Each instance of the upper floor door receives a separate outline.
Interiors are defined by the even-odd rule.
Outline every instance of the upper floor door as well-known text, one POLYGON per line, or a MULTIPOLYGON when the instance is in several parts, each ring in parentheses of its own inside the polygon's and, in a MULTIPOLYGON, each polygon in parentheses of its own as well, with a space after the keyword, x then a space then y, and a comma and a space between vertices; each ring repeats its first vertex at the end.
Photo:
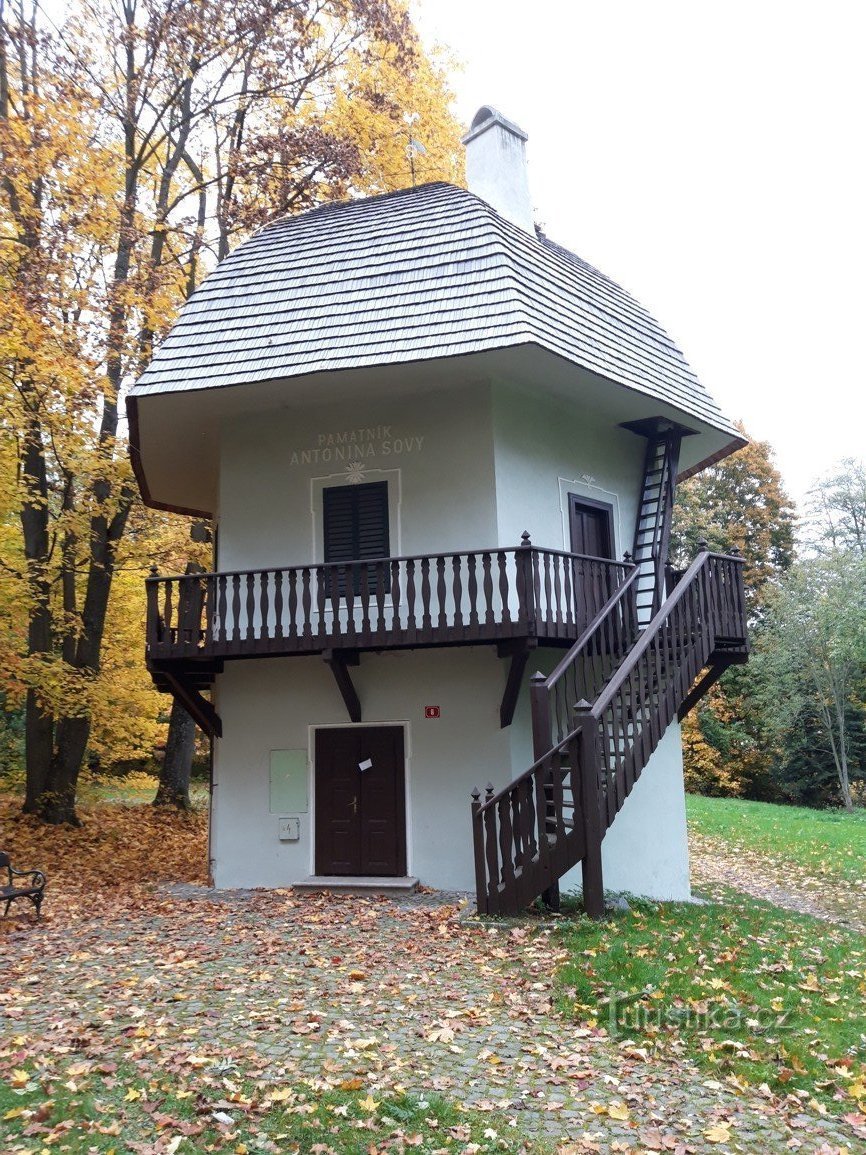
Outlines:
POLYGON ((612 507, 600 502, 595 502, 574 494, 569 494, 569 515, 571 552, 593 557, 610 559, 614 557, 613 544, 612 507))

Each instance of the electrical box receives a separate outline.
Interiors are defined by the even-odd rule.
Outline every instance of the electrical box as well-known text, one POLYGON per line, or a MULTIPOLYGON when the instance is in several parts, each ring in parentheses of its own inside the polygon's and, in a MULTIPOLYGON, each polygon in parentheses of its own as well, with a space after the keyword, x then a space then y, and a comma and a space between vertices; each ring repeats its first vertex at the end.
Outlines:
POLYGON ((297 817, 279 818, 279 839, 282 841, 298 841, 300 837, 300 819, 297 817))

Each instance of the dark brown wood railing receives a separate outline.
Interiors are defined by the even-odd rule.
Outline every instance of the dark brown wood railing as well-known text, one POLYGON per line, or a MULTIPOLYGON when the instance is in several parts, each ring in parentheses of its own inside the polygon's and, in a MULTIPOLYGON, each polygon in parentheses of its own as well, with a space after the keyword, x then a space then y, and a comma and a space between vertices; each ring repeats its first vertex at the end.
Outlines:
POLYGON ((149 660, 322 652, 326 648, 385 648, 497 641, 530 636, 562 644, 579 635, 622 584, 630 569, 623 563, 535 547, 527 541, 515 548, 412 556, 282 568, 149 578, 147 582, 147 644, 149 660))
MULTIPOLYGON (((617 667, 591 700, 580 700, 572 708, 569 734, 558 737, 562 708, 555 705, 560 683, 576 690, 594 685, 574 663, 585 653, 589 640, 581 637, 557 669, 557 677, 533 685, 533 737, 557 733, 550 749, 525 773, 496 794, 490 787, 483 802, 477 789, 473 792, 472 811, 478 910, 487 914, 516 914, 579 861, 583 863, 585 907, 596 918, 604 912, 600 843, 702 669, 715 660, 725 660, 730 647, 743 651, 748 641, 741 557, 701 552, 646 628, 628 648, 617 667)), ((612 626, 614 642, 627 643, 632 602, 627 583, 601 612, 621 622, 612 626)))

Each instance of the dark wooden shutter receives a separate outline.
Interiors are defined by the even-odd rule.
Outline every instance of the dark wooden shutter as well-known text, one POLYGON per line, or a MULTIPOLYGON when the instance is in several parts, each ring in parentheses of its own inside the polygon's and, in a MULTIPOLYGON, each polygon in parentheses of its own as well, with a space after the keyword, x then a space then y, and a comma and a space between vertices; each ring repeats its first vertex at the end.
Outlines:
MULTIPOLYGON (((390 552, 387 481, 327 488, 323 491, 324 543, 324 559, 325 563, 372 559, 387 558, 390 552)), ((355 593, 360 592, 360 574, 355 583, 355 593)), ((370 572, 371 589, 375 578, 372 566, 370 572)))

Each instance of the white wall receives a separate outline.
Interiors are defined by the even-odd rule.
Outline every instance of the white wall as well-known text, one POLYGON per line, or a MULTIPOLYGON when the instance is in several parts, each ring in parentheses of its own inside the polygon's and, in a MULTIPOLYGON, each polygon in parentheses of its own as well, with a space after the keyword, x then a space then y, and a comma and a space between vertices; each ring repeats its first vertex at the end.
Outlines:
MULTIPOLYGON (((347 483, 351 471, 363 466, 366 481, 387 479, 392 502, 391 549, 393 556, 517 545, 525 528, 537 546, 568 548, 567 495, 571 491, 615 506, 616 554, 631 548, 645 442, 580 405, 497 382, 490 385, 475 381, 455 388, 247 415, 222 426, 219 519, 219 569, 228 570, 321 562, 321 495, 324 485, 347 483)), ((511 728, 500 730, 498 712, 508 665, 488 647, 362 655, 360 668, 351 670, 367 722, 405 724, 407 741, 408 870, 434 887, 474 889, 469 794, 472 785, 504 785, 533 762, 526 686, 511 728), (429 704, 442 706, 441 719, 425 721, 422 709, 429 704)), ((213 853, 217 886, 284 886, 313 873, 311 761, 309 812, 300 815, 301 837, 297 843, 278 841, 278 815, 269 813, 269 751, 311 749, 316 725, 347 724, 344 707, 330 671, 320 657, 229 662, 217 682, 216 699, 226 737, 217 742, 213 853)), ((659 897, 686 897, 689 888, 679 734, 675 726, 667 735, 605 841, 606 886, 659 897)), ((527 669, 549 671, 562 652, 537 652, 527 669)), ((579 884, 579 873, 563 885, 579 884)))
POLYGON ((226 570, 321 562, 321 491, 325 485, 344 485, 363 468, 363 481, 387 480, 392 507, 391 548, 392 556, 497 546, 490 393, 487 386, 476 384, 459 389, 311 407, 296 411, 287 408, 237 419, 222 429, 219 516, 219 569, 226 570), (339 436, 356 434, 356 441, 338 442, 339 436))
MULTIPOLYGON (((217 682, 217 707, 223 721, 224 737, 216 743, 212 853, 217 887, 287 886, 313 873, 314 792, 312 763, 315 726, 350 725, 333 677, 321 657, 308 657, 229 662, 217 682), (278 815, 269 813, 269 751, 302 748, 308 751, 310 809, 300 817, 301 835, 299 842, 279 842, 278 815)), ((474 784, 483 790, 488 778, 499 789, 513 777, 509 731, 499 729, 498 711, 507 668, 490 647, 361 655, 361 665, 351 671, 363 708, 364 723, 405 724, 407 760, 407 871, 438 887, 474 890, 470 792, 474 784), (424 719, 424 706, 439 705, 441 718, 424 719)))
POLYGON ((561 549, 570 549, 567 496, 570 492, 614 506, 615 550, 617 558, 632 547, 646 442, 577 402, 570 403, 538 392, 533 394, 499 382, 493 387, 493 427, 498 529, 501 541, 510 542, 529 529, 533 543, 561 549))

